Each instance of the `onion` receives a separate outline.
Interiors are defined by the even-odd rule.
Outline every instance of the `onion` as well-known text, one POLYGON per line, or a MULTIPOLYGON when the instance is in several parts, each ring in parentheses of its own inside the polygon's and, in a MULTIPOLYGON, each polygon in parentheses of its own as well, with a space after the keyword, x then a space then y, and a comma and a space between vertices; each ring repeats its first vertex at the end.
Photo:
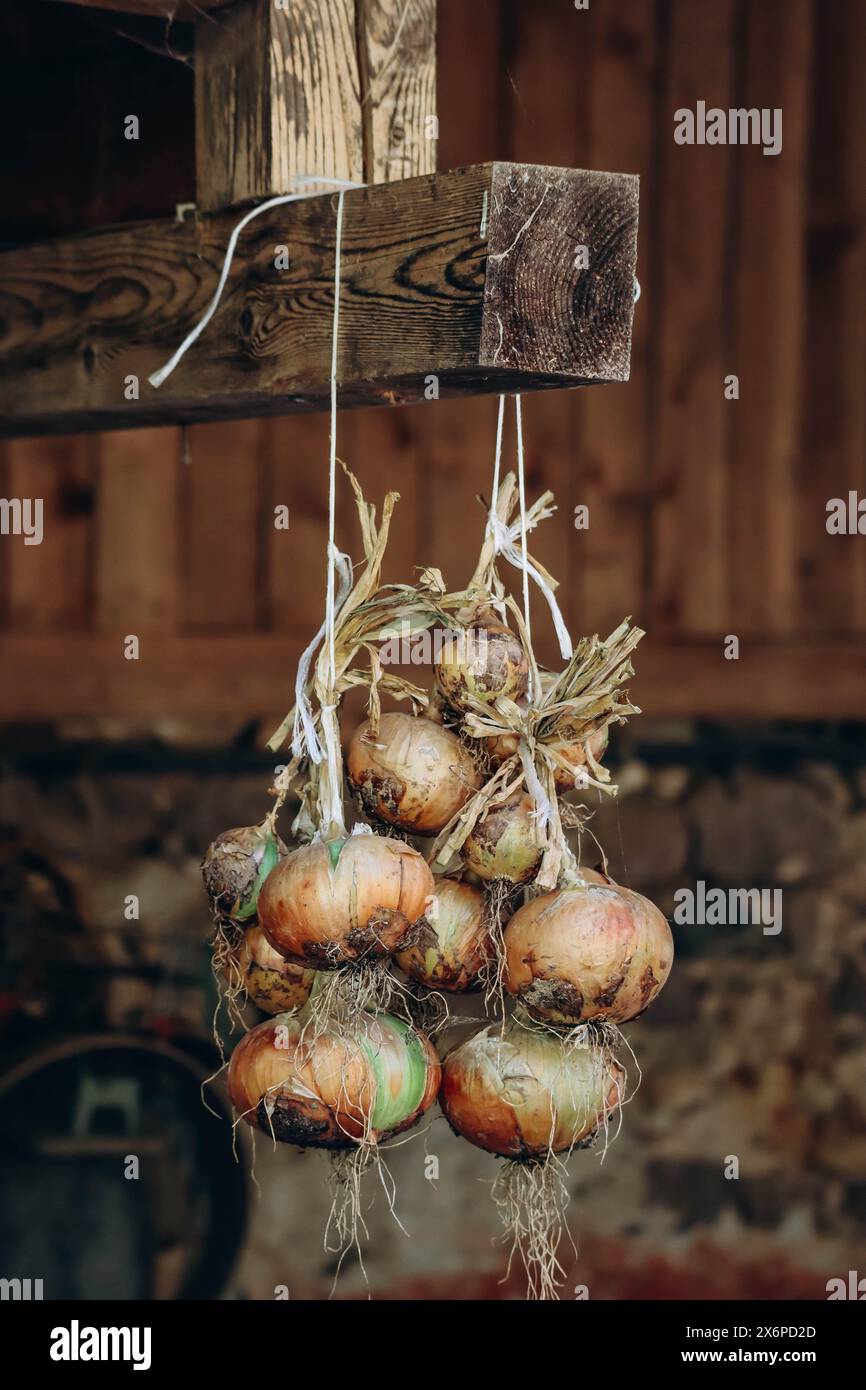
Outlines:
POLYGON ((623 1023, 643 1012, 659 993, 669 974, 673 957, 673 940, 666 918, 648 899, 619 885, 590 883, 545 893, 524 905, 512 917, 505 930, 506 986, 537 1019, 572 1026, 593 1018, 623 1023))
MULTIPOLYGON (((553 747, 575 770, 570 774, 557 765, 554 769, 555 786, 562 791, 574 789, 578 770, 587 763, 586 751, 588 746, 597 762, 603 755, 609 742, 609 725, 592 733, 586 740, 574 739, 547 741, 546 746, 553 747)), ((519 734, 510 732, 487 738, 486 743, 492 766, 496 768, 519 751, 519 734)))
POLYGON ((462 854, 465 864, 480 878, 487 881, 500 879, 519 884, 530 882, 538 872, 543 852, 538 840, 534 798, 527 791, 519 789, 501 803, 492 803, 473 828, 463 845, 462 854))
POLYGON ((397 964, 413 979, 431 988, 463 993, 478 986, 480 975, 490 956, 492 948, 484 896, 478 888, 454 879, 436 880, 437 908, 432 920, 426 916, 423 920, 423 931, 409 948, 396 955, 397 964))
POLYGON ((215 915, 222 919, 238 923, 249 921, 256 915, 259 892, 266 878, 282 857, 289 852, 277 834, 261 826, 232 829, 221 833, 210 846, 201 865, 206 889, 215 915))
POLYGON ((372 740, 369 724, 362 725, 351 738, 347 758, 347 771, 350 784, 358 796, 364 815, 419 835, 436 834, 458 812, 481 782, 480 774, 467 747, 452 731, 430 720, 402 713, 387 713, 380 718, 378 735, 372 740))
POLYGON ((236 982, 258 1008, 269 1014, 276 1014, 301 1008, 307 1001, 317 973, 288 961, 269 944, 260 925, 251 925, 246 929, 227 963, 225 973, 230 987, 236 982))
POLYGON ((248 1123, 282 1141, 305 1147, 350 1148, 359 1143, 371 1144, 411 1127, 433 1102, 440 1083, 440 1063, 428 1038, 405 1022, 386 1014, 360 1014, 350 1035, 333 1028, 311 1040, 304 1030, 303 1017, 283 1013, 254 1027, 235 1048, 228 1070, 229 1095, 237 1112, 248 1123))
POLYGON ((438 688, 449 705, 459 709, 469 708, 471 698, 490 705, 502 695, 516 702, 527 692, 529 677, 529 667, 526 653, 518 637, 488 608, 480 611, 473 622, 445 645, 442 656, 435 668, 435 677, 438 688))
POLYGON ((480 1148, 507 1158, 532 1159, 567 1151, 594 1133, 607 1114, 620 1103, 624 1071, 608 1051, 597 1045, 566 1042, 550 1033, 525 1028, 512 1021, 502 1034, 497 1028, 486 1028, 450 1052, 444 1060, 440 1104, 454 1131, 480 1148))
POLYGON ((411 926, 422 916, 434 892, 434 877, 422 856, 412 847, 400 841, 369 834, 355 834, 344 840, 318 841, 294 850, 275 868, 266 881, 259 900, 259 919, 269 943, 285 958, 325 971, 362 960, 370 962, 392 954, 400 946, 411 926))

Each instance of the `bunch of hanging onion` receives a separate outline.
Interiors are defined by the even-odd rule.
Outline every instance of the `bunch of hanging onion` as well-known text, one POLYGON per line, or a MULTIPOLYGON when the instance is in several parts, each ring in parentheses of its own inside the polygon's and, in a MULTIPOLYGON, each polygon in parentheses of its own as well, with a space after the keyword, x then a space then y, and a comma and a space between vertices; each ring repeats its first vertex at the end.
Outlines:
POLYGON ((592 1019, 626 1022, 644 1011, 660 992, 671 970, 674 941, 666 918, 648 899, 617 884, 589 882, 540 895, 520 908, 509 921, 504 934, 506 957, 506 986, 534 1018, 570 1027, 592 1019))
POLYGON ((525 790, 519 788, 503 801, 493 802, 478 820, 462 846, 462 856, 465 864, 480 878, 486 881, 502 880, 517 885, 530 882, 538 872, 543 852, 538 835, 535 799, 525 790))
POLYGON ((223 920, 241 924, 252 920, 256 914, 258 897, 262 886, 271 871, 288 852, 284 843, 266 823, 258 826, 237 828, 221 833, 209 847, 202 864, 204 882, 214 915, 223 920))
POLYGON ((269 943, 285 958, 317 969, 328 970, 359 961, 372 962, 393 954, 430 904, 435 891, 433 875, 424 859, 415 849, 399 840, 357 833, 345 839, 317 841, 293 851, 269 874, 258 900, 259 920, 269 943))
POLYGON ((475 613, 467 626, 447 643, 435 668, 436 685, 447 704, 456 709, 470 709, 472 699, 490 705, 502 695, 516 702, 526 694, 529 678, 529 662, 521 641, 497 616, 493 609, 483 605, 475 613))
POLYGON ((243 990, 251 1001, 264 1012, 274 1014, 299 1009, 306 1003, 317 973, 287 960, 270 945, 261 927, 255 924, 248 927, 234 947, 224 966, 224 971, 229 988, 236 986, 243 990))
POLYGON ((411 978, 433 989, 442 989, 452 992, 466 992, 478 986, 480 975, 491 955, 492 947, 484 896, 478 888, 455 879, 438 879, 436 883, 436 910, 422 920, 421 930, 411 946, 395 955, 396 962, 411 978))
POLYGON ((386 1014, 360 1014, 349 1034, 335 1027, 314 1036, 305 1035, 303 1015, 284 1014, 265 1021, 247 1033, 233 1052, 228 1071, 229 1095, 239 1117, 278 1140, 303 1147, 350 1148, 360 1143, 373 1144, 411 1127, 432 1104, 439 1087, 441 1069, 437 1055, 427 1037, 403 1021, 386 1014))
POLYGON ((419 835, 436 834, 457 813, 480 784, 480 776, 474 760, 466 745, 450 730, 428 719, 401 713, 388 713, 380 717, 378 733, 374 736, 368 724, 362 725, 352 737, 347 754, 347 776, 364 813, 368 817, 419 835))
POLYGON ((564 1041, 550 1032, 528 1029, 512 1020, 503 1033, 496 1027, 487 1027, 451 1051, 444 1060, 440 1104, 453 1129, 476 1146, 507 1158, 531 1160, 566 1151, 594 1134, 600 1123, 621 1101, 625 1073, 607 1049, 596 1044, 564 1041))
MULTIPOLYGON (((609 739, 609 725, 581 739, 572 731, 566 731, 544 742, 569 764, 571 771, 567 771, 559 765, 554 766, 554 776, 557 789, 561 791, 572 790, 579 782, 579 772, 587 763, 587 748, 596 761, 600 760, 607 748, 609 739)), ((512 732, 489 737, 486 743, 492 766, 496 767, 519 751, 519 734, 512 732)))

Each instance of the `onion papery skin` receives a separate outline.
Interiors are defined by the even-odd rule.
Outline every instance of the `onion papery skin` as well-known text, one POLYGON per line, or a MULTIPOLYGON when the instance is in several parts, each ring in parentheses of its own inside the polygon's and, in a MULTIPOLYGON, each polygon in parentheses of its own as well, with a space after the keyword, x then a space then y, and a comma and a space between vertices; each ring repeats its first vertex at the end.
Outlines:
POLYGON ((537 897, 516 911, 505 929, 506 986, 533 1017, 553 1024, 571 1026, 594 1019, 623 1023, 640 1015, 656 997, 669 975, 673 958, 673 939, 665 916, 646 898, 611 882, 564 888, 537 897))
POLYGON ((535 815, 536 805, 534 798, 527 791, 519 789, 503 802, 492 804, 477 822, 462 846, 463 861, 478 877, 486 881, 505 880, 515 884, 525 884, 536 877, 544 851, 538 842, 538 833, 535 815))
POLYGON ((493 1027, 484 1029, 451 1051, 444 1059, 440 1105, 453 1130, 478 1147, 506 1158, 529 1160, 567 1151, 594 1134, 605 1114, 620 1104, 625 1073, 609 1052, 601 1047, 564 1042, 550 1033, 528 1029, 511 1022, 503 1034, 493 1027))
POLYGON ((412 847, 400 841, 370 834, 355 834, 343 840, 313 842, 290 853, 269 876, 259 897, 259 919, 269 943, 285 958, 315 969, 332 970, 357 961, 371 962, 394 954, 425 910, 435 891, 433 875, 423 857, 412 847))
MULTIPOLYGON (((609 739, 609 725, 585 739, 555 741, 548 744, 575 769, 570 773, 558 766, 554 766, 554 778, 557 789, 561 791, 573 790, 579 769, 587 764, 586 750, 588 745, 596 761, 600 760, 607 748, 609 739)), ((519 751, 519 736, 514 732, 490 737, 486 743, 492 767, 496 768, 519 751)))
POLYGON ((445 701, 455 709, 470 710, 472 700, 491 705, 500 695, 517 702, 527 693, 529 678, 529 666, 527 656, 520 639, 492 613, 482 614, 470 625, 457 634, 444 650, 442 658, 435 667, 436 684, 445 701))
POLYGON ((239 979, 248 998, 262 1011, 273 1015, 299 1009, 307 1002, 317 973, 286 959, 270 945, 260 925, 250 925, 233 951, 233 959, 227 970, 228 980, 239 979))
POLYGON ((374 1143, 410 1128, 431 1105, 440 1086, 441 1066, 429 1038, 403 1021, 385 1013, 357 1015, 350 1037, 334 1028, 314 1036, 303 1036, 304 1015, 281 1014, 256 1026, 242 1039, 232 1055, 228 1071, 229 1094, 236 1111, 247 1123, 281 1141, 304 1147, 343 1149, 362 1143, 374 1143))
POLYGON ((213 911, 222 919, 240 924, 251 921, 256 917, 258 897, 265 880, 280 860, 288 854, 287 847, 274 832, 257 826, 237 828, 223 832, 210 845, 201 866, 204 882, 213 911))
POLYGON ((362 725, 352 737, 347 754, 347 773, 349 782, 367 817, 419 835, 437 834, 462 807, 481 783, 481 776, 469 749, 452 731, 430 720, 398 712, 382 715, 374 742, 369 739, 370 725, 362 725))
POLYGON ((488 925, 484 894, 475 886, 453 879, 443 879, 436 882, 437 909, 432 922, 424 917, 421 932, 409 948, 397 954, 395 958, 400 968, 414 980, 430 988, 462 993, 479 987, 479 978, 492 953, 493 946, 488 925))

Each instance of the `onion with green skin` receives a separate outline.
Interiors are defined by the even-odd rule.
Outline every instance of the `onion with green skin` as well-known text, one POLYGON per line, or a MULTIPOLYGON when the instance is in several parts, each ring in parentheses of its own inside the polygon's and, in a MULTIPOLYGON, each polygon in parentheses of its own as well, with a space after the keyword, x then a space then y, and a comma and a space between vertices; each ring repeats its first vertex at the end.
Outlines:
POLYGON ((286 960, 268 942, 261 927, 252 924, 244 932, 240 940, 234 947, 224 966, 225 978, 230 989, 243 990, 248 998, 263 1012, 274 1014, 300 1009, 306 1003, 316 977, 316 972, 286 960))
POLYGON ((465 744, 450 730, 431 720, 398 712, 381 715, 375 739, 368 724, 362 725, 352 737, 347 754, 347 776, 366 816, 418 835, 434 835, 447 824, 480 785, 481 778, 473 758, 465 744))
POLYGON ((411 978, 432 989, 443 989, 449 992, 466 992, 479 987, 481 974, 490 958, 493 947, 489 929, 484 895, 478 888, 455 879, 436 880, 436 909, 430 918, 425 918, 421 932, 410 947, 396 955, 396 962, 411 978))
POLYGON ((621 1103, 625 1072, 604 1047, 565 1042, 548 1031, 530 1030, 512 1021, 503 1033, 492 1027, 482 1030, 449 1053, 444 1060, 440 1104, 453 1129, 476 1146, 510 1159, 533 1160, 565 1152, 592 1136, 603 1120, 621 1103))
POLYGON ((659 993, 669 974, 673 958, 673 939, 666 918, 647 898, 615 884, 587 882, 540 895, 520 908, 509 921, 504 936, 506 955, 506 986, 534 1018, 569 1028, 592 1019, 623 1023, 643 1012, 659 993))
POLYGON ((285 958, 320 970, 333 970, 354 962, 373 963, 394 953, 426 910, 434 894, 434 878, 426 862, 414 848, 400 841, 369 834, 354 834, 346 839, 314 842, 290 853, 270 874, 259 897, 259 919, 269 943, 285 958))
POLYGON ((228 1074, 229 1095, 240 1118, 280 1141, 310 1148, 344 1149, 373 1144, 412 1127, 435 1099, 440 1081, 441 1065, 428 1038, 403 1021, 387 1014, 360 1014, 353 1022, 350 1030, 333 1028, 312 1038, 305 1032, 303 1015, 282 1014, 255 1027, 241 1040, 231 1058, 228 1074))
POLYGON ((462 860, 478 877, 486 881, 502 880, 517 885, 531 882, 539 871, 544 848, 538 843, 535 799, 525 790, 518 789, 504 801, 492 804, 476 823, 462 848, 462 860))
POLYGON ((259 826, 238 828, 222 832, 209 847, 202 865, 204 883, 215 917, 242 925, 256 916, 259 893, 266 878, 289 850, 266 822, 259 826))
POLYGON ((526 653, 518 637, 500 621, 492 609, 482 608, 471 623, 447 644, 435 669, 436 684, 446 702, 455 709, 470 709, 472 700, 491 705, 501 696, 517 702, 526 694, 529 680, 529 665, 526 653))

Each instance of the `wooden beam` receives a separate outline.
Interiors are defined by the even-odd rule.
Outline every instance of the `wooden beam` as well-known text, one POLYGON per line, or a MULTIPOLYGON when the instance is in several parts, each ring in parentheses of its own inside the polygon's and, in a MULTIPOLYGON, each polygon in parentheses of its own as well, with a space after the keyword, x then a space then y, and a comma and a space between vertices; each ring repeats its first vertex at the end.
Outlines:
MULTIPOLYGON (((170 717, 273 715, 292 706, 291 674, 309 637, 309 630, 282 633, 142 636, 138 662, 123 658, 123 637, 130 629, 120 625, 113 635, 0 633, 0 668, 16 676, 0 683, 0 721, 38 721, 77 716, 170 717)), ((861 650, 855 642, 760 643, 743 649, 739 661, 725 661, 721 642, 653 642, 651 633, 636 652, 636 674, 628 689, 649 719, 692 718, 744 720, 791 719, 860 719, 866 700, 866 671, 861 650)))
MULTIPOLYGON (((352 191, 345 197, 339 365, 341 406, 412 403, 442 395, 559 387, 628 380, 636 246, 638 181, 634 176, 496 163, 352 191), (581 269, 578 247, 588 247, 589 270, 581 269)), ((0 412, 7 435, 41 434, 320 410, 328 401, 334 273, 335 200, 331 195, 277 207, 249 224, 240 241, 222 303, 209 326, 159 391, 146 382, 197 322, 213 294, 235 215, 131 226, 0 254, 0 412), (289 269, 275 269, 280 245, 289 248, 289 269)))
POLYGON ((435 171, 436 94, 435 0, 296 0, 279 10, 271 0, 242 0, 217 20, 205 15, 197 25, 195 54, 197 198, 199 210, 212 211, 291 190, 295 174, 303 173, 376 184, 435 171))
POLYGON ((56 3, 74 4, 83 7, 140 15, 172 21, 188 21, 200 19, 203 13, 221 10, 234 4, 237 0, 55 0, 56 3))

